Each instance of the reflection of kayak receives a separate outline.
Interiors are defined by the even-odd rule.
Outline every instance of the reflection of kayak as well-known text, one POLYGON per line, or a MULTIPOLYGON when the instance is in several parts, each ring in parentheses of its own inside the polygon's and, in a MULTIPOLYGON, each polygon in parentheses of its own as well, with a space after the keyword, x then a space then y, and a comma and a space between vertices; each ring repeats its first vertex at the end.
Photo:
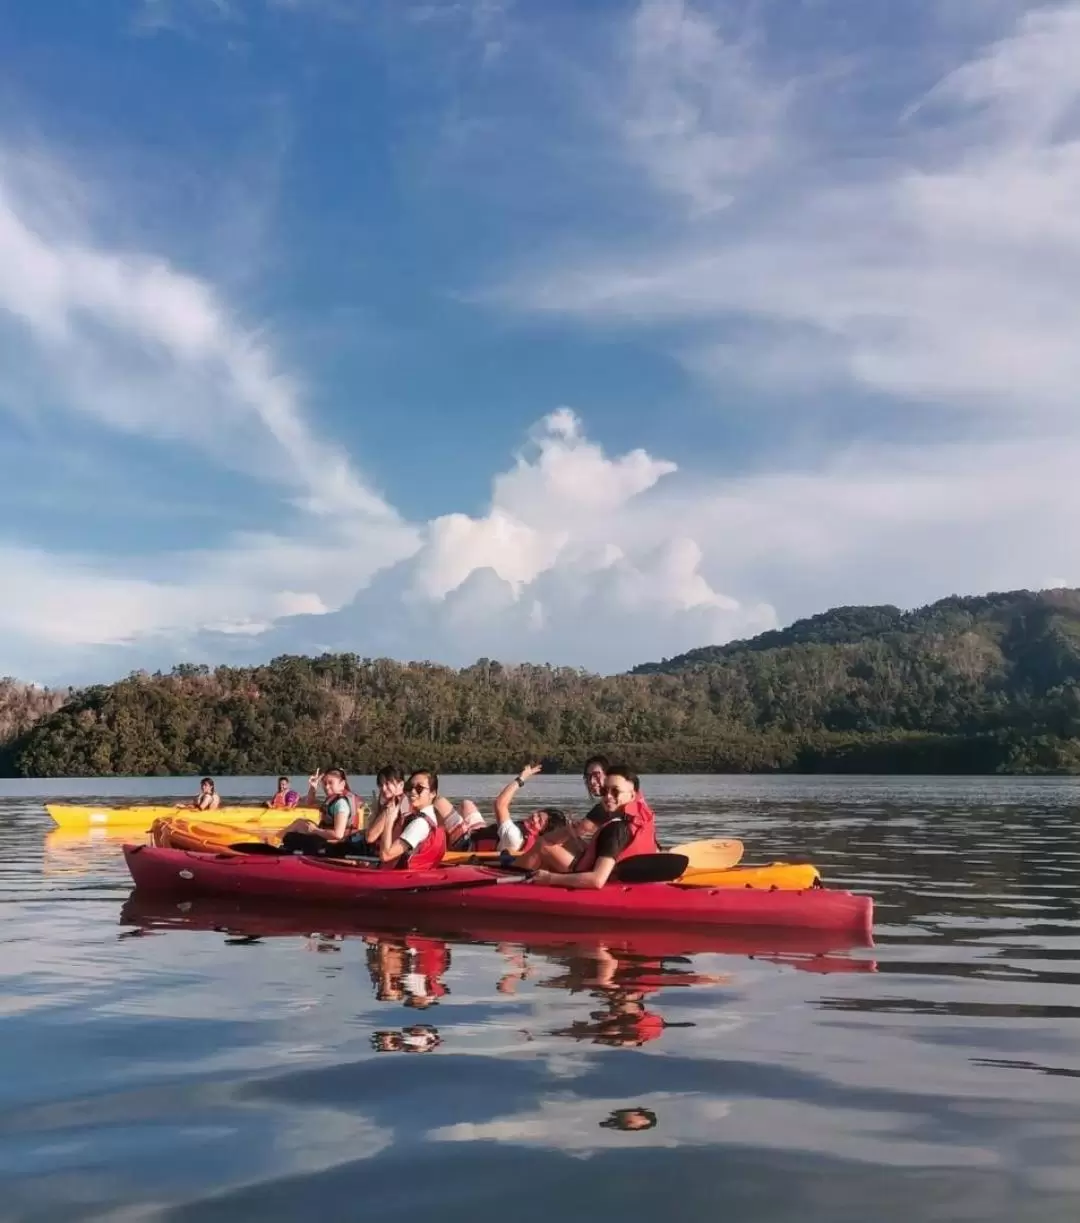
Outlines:
POLYGON ((181 899, 135 890, 120 912, 120 923, 150 930, 218 931, 232 936, 253 937, 307 936, 315 932, 325 936, 399 937, 418 928, 428 937, 499 946, 516 944, 533 953, 557 956, 594 954, 599 948, 616 955, 653 960, 701 954, 736 955, 789 964, 797 969, 826 973, 875 971, 873 960, 849 958, 844 952, 873 945, 868 937, 822 930, 711 928, 629 928, 625 925, 590 925, 586 932, 570 923, 540 918, 515 917, 512 921, 483 914, 370 915, 348 909, 200 895, 181 899))
MULTIPOLYGON (((148 830, 155 820, 178 816, 176 805, 135 805, 131 806, 71 805, 48 803, 44 807, 58 826, 70 828, 119 827, 140 831, 148 830)), ((304 813, 305 808, 271 809, 256 805, 242 806, 223 806, 212 812, 204 813, 206 817, 223 822, 241 824, 254 824, 269 828, 282 827, 304 813)))
MULTIPOLYGON (((110 870, 114 868, 125 834, 104 828, 75 830, 52 828, 44 835, 42 872, 45 877, 77 877, 103 869, 110 870)), ((131 830, 127 830, 126 839, 131 840, 131 830)))
POLYGON ((124 845, 125 860, 138 888, 181 895, 211 894, 290 899, 318 903, 407 907, 410 913, 435 910, 559 916, 580 920, 612 920, 651 924, 775 926, 854 931, 869 936, 872 923, 871 898, 819 887, 800 891, 693 887, 677 884, 612 884, 599 890, 572 890, 524 881, 522 876, 504 876, 486 867, 457 866, 427 871, 383 870, 358 862, 303 857, 197 853, 149 846, 124 845))
MULTIPOLYGON (((200 852, 227 852, 232 845, 245 841, 264 841, 277 844, 279 840, 273 829, 259 829, 217 821, 197 820, 173 815, 166 819, 155 821, 151 831, 152 844, 162 847, 200 852)), ((689 869, 680 878, 680 882, 702 887, 742 888, 749 887, 801 890, 815 886, 820 882, 819 872, 810 864, 773 863, 764 865, 737 867, 722 871, 689 869)), ((496 865, 499 859, 497 854, 451 853, 444 860, 446 865, 496 865)))

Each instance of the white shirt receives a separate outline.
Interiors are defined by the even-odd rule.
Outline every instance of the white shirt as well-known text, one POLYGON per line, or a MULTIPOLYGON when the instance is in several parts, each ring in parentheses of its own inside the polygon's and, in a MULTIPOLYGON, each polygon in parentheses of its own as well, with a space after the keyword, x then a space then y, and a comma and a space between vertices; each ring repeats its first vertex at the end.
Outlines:
POLYGON ((429 805, 418 812, 405 826, 399 837, 413 850, 417 849, 427 838, 432 832, 432 822, 437 820, 433 805, 429 805))
POLYGON ((512 853, 517 853, 523 848, 525 839, 521 830, 515 822, 511 820, 499 825, 497 847, 499 851, 507 850, 512 853))

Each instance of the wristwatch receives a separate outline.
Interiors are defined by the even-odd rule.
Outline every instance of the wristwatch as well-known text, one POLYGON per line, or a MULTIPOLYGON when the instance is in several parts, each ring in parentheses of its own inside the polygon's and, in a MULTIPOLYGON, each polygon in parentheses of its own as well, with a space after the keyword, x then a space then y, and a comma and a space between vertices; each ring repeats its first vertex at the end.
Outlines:
POLYGON ((517 784, 519 788, 524 786, 526 783, 525 779, 522 778, 520 774, 515 778, 517 784))

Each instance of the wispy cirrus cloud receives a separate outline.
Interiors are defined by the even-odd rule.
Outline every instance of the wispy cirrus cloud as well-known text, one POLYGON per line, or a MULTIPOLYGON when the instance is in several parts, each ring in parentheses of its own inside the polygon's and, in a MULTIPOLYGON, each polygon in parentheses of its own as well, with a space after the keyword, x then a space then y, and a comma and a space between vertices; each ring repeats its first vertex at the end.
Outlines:
MULTIPOLYGON (((680 349, 693 367, 754 380, 815 377, 896 397, 1022 418, 1069 415, 1080 362, 1074 341, 1080 314, 1074 287, 1080 264, 1080 232, 1075 201, 1080 181, 1080 82, 1073 68, 1080 53, 1080 6, 1073 3, 1028 12, 901 111, 876 115, 877 158, 866 159, 867 132, 851 155, 818 139, 817 173, 804 148, 800 166, 763 199, 754 176, 786 138, 785 112, 774 85, 742 54, 729 72, 732 51, 716 20, 680 0, 644 0, 634 27, 676 32, 650 38, 648 55, 631 59, 621 87, 629 100, 661 96, 673 117, 653 143, 639 139, 652 103, 631 107, 624 137, 651 179, 699 214, 721 203, 747 204, 688 228, 676 228, 663 243, 632 238, 594 259, 524 273, 505 288, 502 299, 525 309, 626 326, 681 326, 680 349), (715 116, 695 100, 700 80, 732 79, 738 99, 715 116), (753 329, 746 344, 738 327, 753 329)), ((800 92, 802 136, 816 107, 825 129, 829 98, 800 92)))

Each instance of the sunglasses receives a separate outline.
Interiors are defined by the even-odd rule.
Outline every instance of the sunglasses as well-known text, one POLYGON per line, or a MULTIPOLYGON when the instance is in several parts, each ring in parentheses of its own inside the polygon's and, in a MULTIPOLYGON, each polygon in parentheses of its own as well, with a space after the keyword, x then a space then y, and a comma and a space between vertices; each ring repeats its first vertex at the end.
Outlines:
POLYGON ((420 794, 430 791, 431 787, 428 785, 416 783, 406 788, 405 793, 412 794, 420 794))
POLYGON ((630 799, 633 795, 633 790, 622 790, 612 787, 604 787, 600 792, 602 796, 617 798, 625 798, 630 799))

